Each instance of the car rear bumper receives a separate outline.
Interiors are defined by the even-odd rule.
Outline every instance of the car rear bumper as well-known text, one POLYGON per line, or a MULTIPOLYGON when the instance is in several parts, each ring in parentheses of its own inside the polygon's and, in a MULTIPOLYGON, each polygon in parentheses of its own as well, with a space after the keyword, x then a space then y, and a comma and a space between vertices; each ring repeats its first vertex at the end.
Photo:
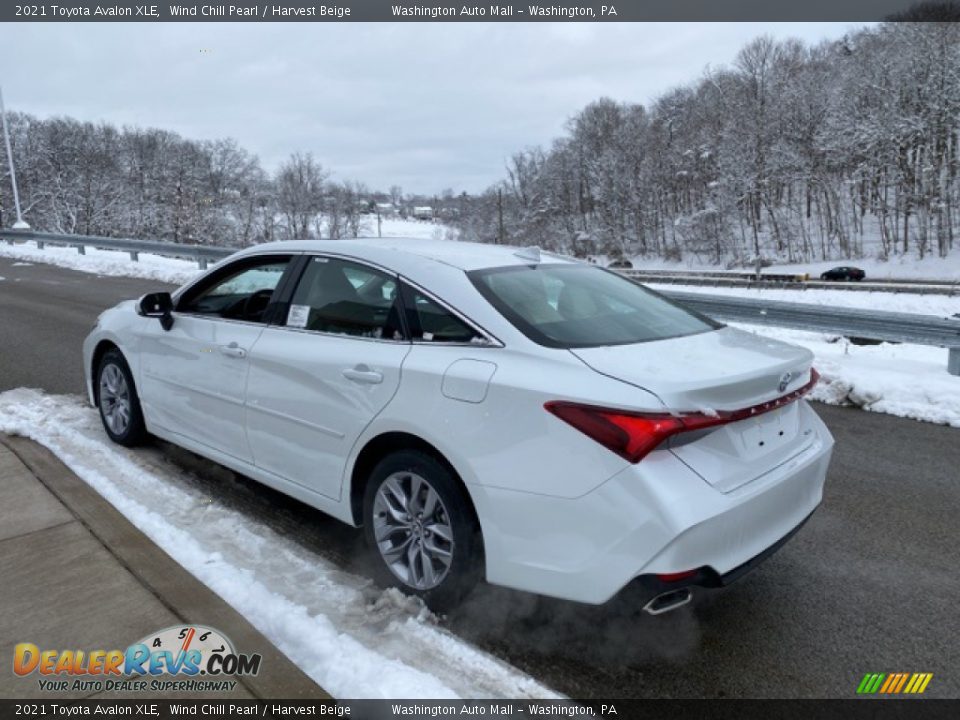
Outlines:
MULTIPOLYGON (((727 584, 758 564, 785 543, 820 503, 833 443, 830 433, 804 401, 805 421, 812 430, 812 441, 804 450, 779 466, 729 493, 720 493, 668 451, 656 451, 636 465, 630 465, 595 490, 577 499, 564 499, 492 488, 471 488, 484 529, 488 581, 524 590, 592 604, 604 603, 633 581, 649 584, 644 578, 696 570, 693 584, 716 586, 727 584)), ((683 584, 668 584, 670 590, 683 584)))
POLYGON ((795 527, 775 543, 735 568, 721 575, 709 566, 701 567, 691 576, 676 580, 666 580, 655 574, 646 574, 638 576, 629 584, 638 590, 641 604, 665 593, 685 588, 699 587, 704 588, 718 588, 727 586, 740 579, 768 559, 786 544, 803 527, 813 514, 812 511, 795 527))

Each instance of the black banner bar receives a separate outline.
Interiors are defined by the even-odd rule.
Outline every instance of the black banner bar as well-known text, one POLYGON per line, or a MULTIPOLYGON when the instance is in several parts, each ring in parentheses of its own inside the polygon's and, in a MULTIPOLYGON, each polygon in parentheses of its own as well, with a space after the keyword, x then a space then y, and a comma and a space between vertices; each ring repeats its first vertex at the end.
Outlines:
POLYGON ((236 718, 347 718, 367 720, 383 720, 397 718, 428 718, 442 720, 473 718, 515 719, 520 718, 599 718, 605 720, 704 720, 768 720, 772 718, 791 720, 944 720, 960 716, 960 700, 939 700, 918 697, 911 699, 885 699, 878 697, 844 700, 637 700, 576 701, 486 700, 343 700, 339 701, 263 700, 252 701, 211 698, 200 700, 34 700, 0 700, 0 720, 15 718, 127 717, 148 720, 170 720, 176 718, 208 718, 214 720, 232 720, 236 718))
POLYGON ((170 2, 104 2, 93 0, 63 0, 59 2, 0 3, 0 21, 51 22, 211 22, 566 22, 717 21, 840 21, 859 22, 878 21, 898 16, 910 19, 960 19, 960 4, 955 0, 931 3, 914 0, 808 0, 788 2, 780 0, 606 0, 602 3, 555 0, 551 2, 460 2, 428 0, 421 2, 406 0, 334 0, 315 2, 300 0, 261 1, 241 0, 226 3, 170 2))

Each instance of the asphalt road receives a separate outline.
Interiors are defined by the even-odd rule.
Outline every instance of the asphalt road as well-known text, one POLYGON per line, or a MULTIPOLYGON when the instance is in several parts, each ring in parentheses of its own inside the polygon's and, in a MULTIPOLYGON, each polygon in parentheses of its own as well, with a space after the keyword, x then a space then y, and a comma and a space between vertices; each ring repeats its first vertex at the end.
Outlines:
MULTIPOLYGON (((934 672, 927 697, 960 697, 960 617, 960 551, 957 519, 960 507, 960 430, 851 409, 816 405, 838 441, 823 504, 807 525, 775 556, 732 588, 700 594, 693 605, 657 618, 641 614, 627 591, 607 605, 593 608, 485 586, 445 622, 450 629, 572 697, 851 697, 866 672, 934 672)), ((164 287, 152 281, 96 277, 45 265, 22 266, 0 257, 0 391, 20 386, 39 387, 53 393, 83 392, 79 345, 100 311, 122 299, 164 287)), ((363 571, 367 559, 359 533, 305 506, 249 481, 223 483, 224 470, 169 445, 165 452, 231 504, 351 570, 363 571)))

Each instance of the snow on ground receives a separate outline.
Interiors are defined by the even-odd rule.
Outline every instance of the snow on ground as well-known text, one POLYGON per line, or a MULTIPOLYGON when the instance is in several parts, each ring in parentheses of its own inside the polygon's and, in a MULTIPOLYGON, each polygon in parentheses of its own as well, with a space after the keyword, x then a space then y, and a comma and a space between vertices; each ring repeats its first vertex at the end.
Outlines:
POLYGON ((859 346, 836 336, 778 328, 731 324, 742 329, 808 348, 815 354, 814 365, 821 374, 821 380, 810 395, 811 399, 835 405, 854 405, 866 410, 960 428, 960 377, 947 373, 947 350, 908 344, 883 344, 859 346))
POLYGON ((47 245, 42 249, 38 249, 33 241, 11 245, 0 242, 0 257, 15 258, 28 265, 34 262, 45 263, 102 276, 115 276, 144 278, 179 285, 185 283, 200 272, 196 261, 161 256, 145 253, 140 253, 138 262, 131 261, 129 253, 86 247, 86 255, 80 255, 76 248, 47 245))
POLYGON ((949 317, 960 312, 960 296, 932 295, 923 295, 912 293, 867 292, 824 289, 804 290, 700 286, 672 284, 644 283, 655 290, 667 293, 673 291, 715 295, 743 297, 839 307, 845 307, 895 312, 935 315, 939 317, 949 317))
MULTIPOLYGON (((922 260, 913 253, 895 256, 884 262, 874 257, 793 263, 777 263, 763 269, 764 274, 798 274, 809 273, 811 279, 818 279, 822 272, 838 266, 852 266, 864 269, 867 281, 882 281, 888 279, 922 279, 944 282, 960 282, 960 252, 955 251, 945 259, 934 255, 928 255, 922 260)), ((693 255, 680 262, 672 262, 661 259, 638 256, 631 259, 634 269, 643 270, 685 272, 722 272, 741 273, 754 272, 752 267, 727 268, 722 265, 714 265, 699 262, 693 255)))
MULTIPOLYGON (((96 275, 144 278, 177 285, 183 284, 200 273, 196 260, 174 258, 145 253, 139 253, 139 261, 132 261, 128 252, 97 249, 87 246, 85 255, 80 255, 76 248, 55 246, 47 244, 44 249, 38 249, 33 241, 11 245, 0 241, 0 257, 12 258, 21 261, 13 265, 29 265, 33 262, 46 263, 96 275)), ((456 230, 442 224, 396 218, 382 218, 381 233, 383 237, 406 237, 422 239, 456 239, 456 230)), ((377 233, 376 218, 366 217, 362 232, 372 237, 377 233)))
POLYGON ((368 580, 352 575, 207 493, 199 483, 154 448, 126 449, 108 442, 95 411, 78 396, 49 396, 37 390, 23 388, 0 393, 0 432, 24 435, 46 446, 179 563, 227 601, 334 697, 437 699, 460 697, 556 698, 557 694, 518 670, 460 640, 437 625, 436 619, 417 602, 394 591, 380 591, 368 580))
MULTIPOLYGON (((457 236, 457 229, 438 223, 398 218, 389 218, 383 217, 381 221, 381 237, 406 237, 424 239, 444 239, 455 240, 457 236)), ((377 230, 376 217, 364 224, 364 232, 372 236, 376 236, 377 230)))

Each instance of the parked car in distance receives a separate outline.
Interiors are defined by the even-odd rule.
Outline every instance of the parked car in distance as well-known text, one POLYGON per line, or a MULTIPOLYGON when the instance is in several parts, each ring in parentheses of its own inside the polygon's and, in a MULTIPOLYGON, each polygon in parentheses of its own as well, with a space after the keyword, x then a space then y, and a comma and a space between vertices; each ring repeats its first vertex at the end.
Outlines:
POLYGON ((616 259, 609 263, 608 267, 612 269, 632 269, 633 265, 631 261, 626 259, 616 259))
POLYGON ((865 277, 865 272, 861 269, 849 266, 840 266, 821 273, 820 279, 824 281, 862 281, 865 277))
POLYGON ((665 612, 689 602, 693 587, 720 587, 741 576, 781 546, 819 505, 834 440, 802 396, 817 382, 810 351, 716 323, 616 273, 536 249, 405 238, 271 243, 241 250, 171 294, 155 292, 104 311, 83 345, 87 391, 111 440, 130 447, 154 435, 193 451, 364 530, 378 580, 422 597, 438 610, 455 605, 478 580, 585 603, 603 604, 630 583, 641 589, 640 604, 650 614, 665 612))

